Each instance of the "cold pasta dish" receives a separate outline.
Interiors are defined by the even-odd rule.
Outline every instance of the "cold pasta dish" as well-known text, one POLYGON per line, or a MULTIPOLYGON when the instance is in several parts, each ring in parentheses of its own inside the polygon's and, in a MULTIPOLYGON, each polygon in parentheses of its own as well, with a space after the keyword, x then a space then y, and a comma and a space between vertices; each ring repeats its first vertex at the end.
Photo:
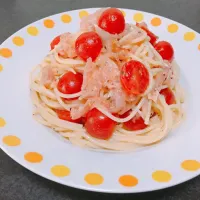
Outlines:
POLYGON ((153 144, 165 138, 173 128, 180 124, 183 118, 184 114, 182 106, 184 99, 183 91, 179 84, 179 68, 175 60, 174 50, 172 45, 166 41, 159 41, 158 36, 151 32, 145 22, 133 24, 126 23, 122 12, 116 8, 104 8, 97 11, 81 19, 79 31, 75 33, 66 32, 54 38, 50 45, 51 50, 41 63, 32 70, 30 77, 31 98, 34 105, 34 110, 33 117, 40 123, 54 130, 74 144, 83 147, 98 149, 104 149, 122 151, 153 144))

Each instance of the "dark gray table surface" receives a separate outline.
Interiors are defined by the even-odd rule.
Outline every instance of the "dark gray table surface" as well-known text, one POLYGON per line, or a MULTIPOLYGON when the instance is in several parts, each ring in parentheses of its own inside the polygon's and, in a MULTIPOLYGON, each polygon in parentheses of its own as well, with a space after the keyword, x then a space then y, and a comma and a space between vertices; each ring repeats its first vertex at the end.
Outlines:
MULTIPOLYGON (((82 8, 95 7, 103 7, 108 6, 126 8, 136 9, 154 13, 167 17, 184 24, 199 32, 200 32, 200 0, 0 0, 0 43, 4 41, 9 36, 24 26, 41 18, 64 11, 82 8)), ((126 194, 122 195, 104 194, 89 192, 71 188, 52 182, 36 175, 16 163, 3 152, 0 149, 0 200, 79 200, 98 200, 102 199, 107 200, 118 199, 145 200, 151 198, 155 200, 196 200, 200 199, 200 176, 192 180, 172 188, 154 192, 139 194, 126 194)))

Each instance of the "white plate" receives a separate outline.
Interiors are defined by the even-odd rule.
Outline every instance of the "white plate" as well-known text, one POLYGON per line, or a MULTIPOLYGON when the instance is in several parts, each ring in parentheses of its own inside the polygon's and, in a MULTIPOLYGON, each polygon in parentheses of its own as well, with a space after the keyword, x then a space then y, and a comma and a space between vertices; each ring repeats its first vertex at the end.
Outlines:
POLYGON ((158 144, 134 152, 126 153, 118 153, 95 151, 80 148, 72 145, 65 141, 47 128, 34 121, 32 117, 32 105, 29 93, 29 74, 32 68, 42 60, 49 50, 49 44, 52 39, 59 34, 69 31, 73 32, 78 29, 81 16, 88 13, 92 13, 97 9, 86 9, 72 11, 51 16, 33 23, 15 33, 0 46, 0 113, 0 146, 6 153, 16 161, 28 169, 46 178, 62 184, 78 188, 95 191, 118 193, 137 192, 151 191, 172 186, 193 178, 199 174, 200 162, 200 147, 199 143, 200 139, 200 122, 199 124, 200 100, 199 88, 200 82, 199 74, 200 52, 200 35, 194 31, 187 27, 171 20, 153 14, 132 10, 122 9, 126 16, 126 21, 134 23, 143 20, 149 24, 151 30, 163 39, 171 42, 175 50, 175 56, 177 61, 181 68, 181 83, 187 92, 186 97, 187 110, 186 111, 186 121, 179 128, 174 131, 163 141, 158 144))

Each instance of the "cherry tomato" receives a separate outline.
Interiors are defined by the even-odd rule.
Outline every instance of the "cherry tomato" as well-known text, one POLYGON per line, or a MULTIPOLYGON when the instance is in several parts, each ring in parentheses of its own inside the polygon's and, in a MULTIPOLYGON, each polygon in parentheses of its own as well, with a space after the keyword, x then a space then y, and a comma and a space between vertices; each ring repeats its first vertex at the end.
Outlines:
POLYGON ((109 8, 105 10, 101 15, 98 22, 98 26, 102 29, 110 33, 111 34, 119 34, 123 32, 125 28, 125 20, 123 14, 119 9, 113 8, 109 8))
POLYGON ((176 103, 174 94, 171 89, 167 88, 160 91, 161 96, 162 94, 165 98, 165 100, 168 105, 175 104, 176 103))
POLYGON ((64 74, 60 79, 57 85, 57 87, 58 91, 59 91, 64 94, 72 94, 77 93, 81 91, 81 88, 83 80, 83 75, 79 73, 73 74, 75 73, 69 72, 68 72, 64 74))
POLYGON ((135 60, 132 60, 124 64, 121 70, 121 76, 120 74, 121 83, 123 87, 127 92, 131 94, 138 95, 143 94, 148 87, 149 83, 149 73, 146 67, 140 62, 135 60))
MULTIPOLYGON (((139 116, 136 116, 134 117, 130 120, 126 122, 123 123, 123 127, 128 130, 133 131, 141 130, 147 127, 147 126, 144 122, 143 118, 139 116)), ((119 117, 124 118, 130 115, 131 111, 130 109, 129 111, 128 111, 119 117)))
POLYGON ((92 58, 92 62, 93 61, 97 58, 101 51, 103 44, 102 46, 102 41, 100 37, 97 33, 93 32, 86 32, 82 34, 77 38, 77 39, 75 43, 75 48, 77 55, 83 59, 85 61, 87 61, 88 58, 92 58))
POLYGON ((174 55, 174 51, 172 46, 169 42, 163 41, 159 41, 161 42, 156 43, 154 47, 155 47, 156 51, 160 54, 163 59, 166 60, 171 61, 173 59, 174 55))
POLYGON ((55 110, 59 118, 63 120, 70 121, 68 122, 81 123, 82 122, 82 118, 76 119, 74 121, 71 117, 70 112, 66 110, 57 110, 59 109, 55 110))
POLYGON ((55 37, 51 43, 50 46, 52 51, 54 49, 56 45, 60 42, 60 35, 56 37, 55 37))
POLYGON ((104 139, 105 140, 109 139, 112 135, 114 131, 116 124, 116 122, 115 122, 99 111, 98 109, 94 108, 88 112, 86 116, 86 120, 85 127, 88 133, 89 134, 93 137, 100 139, 104 139))
POLYGON ((146 27, 141 25, 138 23, 136 23, 136 27, 137 26, 145 31, 150 38, 150 42, 153 46, 154 45, 158 38, 158 37, 147 28, 146 27))
POLYGON ((86 122, 86 117, 82 117, 81 123, 84 125, 86 122))

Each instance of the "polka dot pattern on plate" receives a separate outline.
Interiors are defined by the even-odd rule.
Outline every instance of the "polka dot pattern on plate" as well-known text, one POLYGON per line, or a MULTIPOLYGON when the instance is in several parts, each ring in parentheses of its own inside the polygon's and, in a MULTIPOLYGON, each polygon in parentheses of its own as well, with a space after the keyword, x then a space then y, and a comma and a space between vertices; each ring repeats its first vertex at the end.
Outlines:
POLYGON ((200 43, 198 46, 198 50, 200 51, 200 43))
POLYGON ((45 19, 44 21, 44 25, 45 27, 50 29, 54 27, 55 26, 55 22, 53 20, 49 19, 45 19))
POLYGON ((9 136, 4 136, 2 140, 4 144, 6 144, 8 146, 19 146, 21 144, 21 140, 16 136, 12 135, 7 135, 9 136))
POLYGON ((153 180, 157 181, 158 182, 169 182, 172 178, 172 176, 169 172, 165 171, 156 171, 154 172, 153 172, 152 176, 153 180))
POLYGON ((32 36, 37 36, 39 33, 39 29, 38 31, 37 27, 33 26, 31 26, 27 28, 28 35, 29 34, 32 36))
POLYGON ((200 169, 200 162, 199 162, 195 160, 186 160, 182 162, 181 165, 182 168, 187 171, 196 171, 200 169))
POLYGON ((126 16, 126 12, 123 10, 121 10, 122 13, 124 17, 126 16))
POLYGON ((61 21, 64 23, 70 23, 72 20, 71 16, 67 14, 63 14, 61 17, 61 21))
POLYGON ((25 160, 31 163, 39 163, 43 160, 43 156, 39 153, 35 152, 29 152, 25 154, 24 157, 25 160))
POLYGON ((177 32, 179 28, 177 24, 172 24, 168 25, 167 29, 169 33, 173 33, 177 32))
POLYGON ((160 26, 162 22, 160 18, 158 17, 154 17, 151 21, 151 25, 154 26, 160 26))
POLYGON ((12 41, 13 41, 13 43, 17 46, 23 46, 24 44, 24 39, 23 38, 19 36, 15 36, 12 41))
POLYGON ((0 63, 0 72, 4 71, 3 70, 3 67, 0 63))
POLYGON ((196 35, 194 32, 186 32, 184 35, 184 40, 187 41, 191 41, 195 39, 196 35))
POLYGON ((5 57, 3 58, 8 58, 12 57, 12 51, 8 48, 1 48, 0 51, 0 56, 5 57))
POLYGON ((137 185, 138 184, 138 180, 135 176, 129 175, 124 175, 119 178, 119 183, 124 186, 129 187, 133 187, 137 185))
POLYGON ((70 173, 70 169, 67 167, 63 165, 56 165, 51 168, 51 173, 56 176, 59 177, 64 177, 69 175, 70 173))
POLYGON ((89 15, 90 14, 86 11, 84 10, 79 12, 79 17, 82 18, 89 15))
POLYGON ((6 125, 6 121, 4 119, 0 117, 0 128, 4 127, 6 125))
POLYGON ((96 173, 90 173, 86 175, 84 179, 88 184, 93 185, 101 185, 103 183, 104 179, 100 174, 96 173))
POLYGON ((141 13, 136 13, 136 15, 135 13, 133 17, 134 21, 139 22, 143 21, 144 17, 145 16, 141 13))

